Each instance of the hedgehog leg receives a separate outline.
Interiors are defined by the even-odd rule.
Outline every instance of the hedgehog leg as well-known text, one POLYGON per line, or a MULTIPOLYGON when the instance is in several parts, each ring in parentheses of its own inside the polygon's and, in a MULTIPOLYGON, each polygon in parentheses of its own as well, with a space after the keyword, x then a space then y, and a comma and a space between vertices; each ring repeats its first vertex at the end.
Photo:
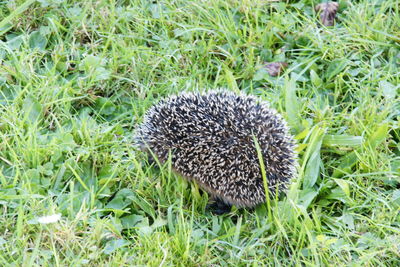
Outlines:
POLYGON ((227 213, 229 213, 231 210, 231 205, 224 202, 224 201, 217 197, 213 197, 213 202, 207 205, 206 208, 206 209, 211 211, 213 214, 217 215, 221 215, 227 213))

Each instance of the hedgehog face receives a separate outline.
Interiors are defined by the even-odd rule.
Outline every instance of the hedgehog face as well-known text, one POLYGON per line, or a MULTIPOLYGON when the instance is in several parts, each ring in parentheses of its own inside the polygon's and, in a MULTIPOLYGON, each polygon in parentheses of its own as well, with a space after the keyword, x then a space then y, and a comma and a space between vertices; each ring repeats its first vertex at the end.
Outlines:
POLYGON ((177 96, 173 96, 154 105, 146 114, 143 123, 138 127, 137 138, 142 147, 146 147, 152 151, 161 162, 165 162, 172 151, 172 163, 175 170, 185 177, 196 182, 205 190, 226 203, 236 205, 240 207, 251 207, 266 201, 266 192, 264 186, 254 138, 259 144, 267 176, 269 194, 273 196, 277 192, 284 192, 288 184, 295 174, 296 158, 294 151, 294 141, 282 117, 265 102, 252 96, 240 95, 221 90, 202 94, 196 93, 183 93, 177 96))

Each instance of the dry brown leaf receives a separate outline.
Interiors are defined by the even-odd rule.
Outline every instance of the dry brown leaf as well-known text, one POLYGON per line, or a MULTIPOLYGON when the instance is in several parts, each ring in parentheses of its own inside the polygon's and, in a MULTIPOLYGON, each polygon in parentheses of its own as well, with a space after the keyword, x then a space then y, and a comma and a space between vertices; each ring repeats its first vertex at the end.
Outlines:
POLYGON ((269 63, 265 66, 269 74, 270 75, 274 77, 280 75, 283 71, 288 65, 286 62, 271 62, 273 63, 269 63))
POLYGON ((333 26, 335 21, 336 14, 339 6, 337 2, 325 2, 327 3, 322 3, 318 4, 315 8, 315 11, 320 13, 320 19, 322 24, 326 26, 333 26))

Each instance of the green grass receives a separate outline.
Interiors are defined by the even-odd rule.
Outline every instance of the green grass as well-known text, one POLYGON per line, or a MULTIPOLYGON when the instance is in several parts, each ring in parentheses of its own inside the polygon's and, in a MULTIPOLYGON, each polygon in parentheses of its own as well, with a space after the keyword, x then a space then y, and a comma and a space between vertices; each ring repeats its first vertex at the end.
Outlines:
POLYGON ((133 265, 196 266, 398 266, 400 262, 400 70, 400 2, 379 0, 341 1, 335 27, 321 27, 313 8, 319 1, 214 0, 204 1, 172 0, 80 1, 44 0, 36 1, 2 1, 0 8, 0 266, 129 266, 133 265), (147 163, 147 157, 132 146, 133 131, 147 109, 160 98, 185 90, 213 89, 217 87, 244 92, 264 98, 286 118, 299 144, 299 174, 285 198, 275 200, 252 211, 234 209, 229 215, 213 216, 205 210, 208 199, 196 186, 171 173, 169 163, 156 170, 147 163), (270 77, 264 67, 265 62, 284 61, 290 65, 280 77, 270 77), (61 220, 51 224, 38 224, 38 217, 61 213, 61 220))

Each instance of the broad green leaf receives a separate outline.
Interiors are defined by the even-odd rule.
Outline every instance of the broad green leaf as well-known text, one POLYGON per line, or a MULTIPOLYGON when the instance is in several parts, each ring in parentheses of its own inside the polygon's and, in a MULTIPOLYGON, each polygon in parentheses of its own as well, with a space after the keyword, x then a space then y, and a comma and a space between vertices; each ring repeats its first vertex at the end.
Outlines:
POLYGON ((132 214, 132 215, 125 216, 121 218, 121 222, 123 227, 123 229, 129 229, 134 227, 145 218, 141 215, 132 214))
POLYGON ((300 131, 302 127, 301 125, 300 112, 300 108, 299 101, 296 95, 296 91, 297 89, 295 81, 292 79, 288 80, 286 80, 284 85, 285 97, 285 106, 287 114, 287 118, 288 122, 291 127, 292 128, 298 132, 300 131))
POLYGON ((72 134, 68 133, 60 133, 57 139, 57 143, 62 151, 72 151, 77 145, 75 142, 73 137, 72 134))
POLYGON ((163 219, 160 217, 159 217, 155 219, 151 227, 154 229, 156 229, 163 226, 167 225, 167 220, 163 219))
POLYGON ((235 235, 234 233, 232 244, 236 246, 237 245, 238 245, 240 233, 241 232, 242 218, 241 216, 240 216, 236 224, 235 231, 235 235))
POLYGON ((98 173, 99 184, 101 185, 105 184, 108 180, 112 179, 115 175, 115 166, 111 165, 104 165, 100 170, 98 173))
POLYGON ((342 179, 334 179, 335 183, 336 182, 346 195, 346 196, 350 197, 350 190, 349 185, 347 181, 342 179))
POLYGON ((161 4, 151 4, 150 7, 150 11, 153 19, 160 19, 161 17, 161 4))
POLYGON ((142 221, 138 223, 135 227, 137 230, 139 235, 149 235, 153 232, 153 228, 151 227, 149 223, 149 220, 146 216, 142 221))
POLYGON ((349 75, 354 77, 358 75, 362 70, 362 68, 352 68, 347 71, 347 72, 349 75))
POLYGON ((356 244, 358 249, 364 250, 368 248, 374 247, 378 244, 375 243, 382 241, 381 240, 376 234, 368 232, 364 233, 363 233, 357 241, 356 244))
POLYGON ((175 232, 175 221, 176 219, 173 212, 173 206, 171 205, 167 210, 167 217, 168 227, 170 234, 174 234, 175 232))
POLYGON ((259 68, 261 69, 257 70, 253 77, 253 81, 260 81, 265 79, 269 75, 267 70, 264 68, 259 68))
POLYGON ((0 236, 0 249, 1 251, 4 247, 2 246, 8 242, 4 239, 4 238, 0 236))
POLYGON ((322 167, 322 163, 320 155, 320 151, 323 137, 324 137, 325 129, 315 126, 312 131, 307 149, 304 155, 303 160, 302 172, 303 174, 303 189, 309 188, 313 186, 316 182, 320 174, 320 168, 322 167))
POLYGON ((388 138, 389 125, 388 123, 384 123, 377 127, 368 138, 368 145, 369 145, 374 149, 380 144, 388 138))
POLYGON ((123 239, 116 239, 109 241, 108 241, 105 246, 104 251, 103 249, 104 254, 109 255, 114 252, 118 249, 122 247, 128 246, 131 243, 127 240, 123 239))
POLYGON ((326 80, 328 81, 330 80, 342 71, 348 64, 348 60, 346 59, 338 59, 329 63, 329 65, 327 70, 325 74, 326 80))
POLYGON ((321 86, 323 82, 322 80, 314 70, 310 70, 310 76, 312 84, 316 87, 320 87, 321 86))
POLYGON ((134 197, 134 193, 129 189, 125 188, 125 189, 120 190, 115 196, 105 207, 107 209, 117 209, 122 210, 132 203, 132 197, 134 197))
POLYGON ((100 81, 109 79, 111 75, 111 71, 103 67, 97 67, 93 73, 92 76, 94 76, 94 81, 100 81))
POLYGON ((341 201, 344 203, 347 203, 349 199, 344 192, 340 187, 337 187, 330 191, 332 192, 325 197, 327 199, 333 199, 341 201))
POLYGON ((334 178, 340 177, 347 173, 350 173, 353 166, 357 163, 358 159, 357 155, 354 151, 352 152, 347 154, 340 160, 340 164, 339 165, 334 171, 332 175, 334 178))
POLYGON ((229 88, 232 88, 235 92, 239 92, 240 91, 237 85, 236 79, 235 78, 232 72, 233 71, 230 71, 228 67, 225 67, 225 77, 228 84, 229 88))
MULTIPOLYGON (((7 79, 4 77, 0 77, 0 88, 2 88, 0 91, 0 105, 4 105, 5 106, 13 103, 12 101, 14 100, 16 96, 16 92, 15 92, 10 88, 5 87, 7 86, 2 86, 6 84, 7 79)), ((0 60, 1 62, 1 57, 0 60)))
POLYGON ((315 184, 317 180, 320 175, 320 167, 322 166, 322 162, 320 156, 320 144, 318 148, 312 153, 310 158, 307 163, 304 175, 303 182, 303 188, 309 188, 315 185, 315 184))
POLYGON ((306 188, 308 189, 301 190, 299 194, 298 204, 304 207, 304 209, 307 209, 311 203, 315 198, 318 194, 318 190, 317 192, 314 188, 306 188))
POLYGON ((41 6, 43 7, 47 7, 51 5, 54 5, 52 6, 57 5, 62 3, 66 0, 37 0, 40 4, 41 2, 41 6))
POLYGON ((134 202, 138 207, 149 215, 153 218, 155 218, 155 212, 153 206, 144 199, 137 194, 134 194, 127 197, 134 202))
POLYGON ((32 96, 27 96, 24 101, 23 103, 22 110, 24 111, 25 115, 25 116, 31 123, 35 123, 36 122, 43 117, 43 108, 41 104, 39 103, 37 99, 32 96))
POLYGON ((343 216, 341 218, 342 222, 346 225, 345 226, 351 230, 354 230, 355 228, 354 219, 353 215, 346 213, 347 214, 343 214, 343 216))
POLYGON ((20 49, 19 48, 23 42, 23 35, 18 35, 12 34, 10 35, 12 36, 8 35, 7 36, 8 41, 6 43, 9 49, 14 50, 20 49))
MULTIPOLYGON (((336 178, 340 177, 345 174, 351 172, 352 168, 358 161, 358 159, 356 151, 347 154, 343 157, 342 158, 339 165, 334 171, 332 175, 332 176, 336 178)), ((386 123, 379 125, 372 133, 364 142, 367 145, 374 149, 387 138, 388 134, 389 127, 388 123, 386 123)))
POLYGON ((380 89, 384 97, 388 99, 393 99, 395 98, 397 94, 397 90, 399 87, 400 86, 395 86, 391 83, 386 81, 380 81, 379 84, 380 89))
POLYGON ((400 207, 400 189, 395 189, 397 190, 394 190, 391 197, 391 201, 394 205, 397 209, 398 208, 400 207))
POLYGON ((295 137, 296 140, 301 140, 307 137, 310 131, 310 128, 305 128, 302 132, 298 133, 295 137))
POLYGON ((102 58, 98 57, 99 56, 87 55, 83 60, 80 66, 80 70, 82 70, 89 71, 92 67, 93 69, 99 67, 104 66, 102 58))
POLYGON ((309 79, 303 75, 301 74, 295 73, 297 72, 292 71, 290 74, 291 80, 297 81, 300 82, 307 82, 309 79))
POLYGON ((339 135, 325 135, 323 139, 323 145, 330 146, 357 146, 361 145, 363 141, 363 137, 361 136, 357 136, 339 135))
POLYGON ((47 38, 44 36, 38 31, 35 31, 30 35, 29 40, 29 44, 30 48, 34 49, 37 48, 42 51, 44 51, 46 47, 47 43, 47 38))
POLYGON ((115 112, 116 108, 115 104, 108 98, 102 97, 100 97, 96 99, 95 106, 99 113, 103 115, 111 115, 115 112))

